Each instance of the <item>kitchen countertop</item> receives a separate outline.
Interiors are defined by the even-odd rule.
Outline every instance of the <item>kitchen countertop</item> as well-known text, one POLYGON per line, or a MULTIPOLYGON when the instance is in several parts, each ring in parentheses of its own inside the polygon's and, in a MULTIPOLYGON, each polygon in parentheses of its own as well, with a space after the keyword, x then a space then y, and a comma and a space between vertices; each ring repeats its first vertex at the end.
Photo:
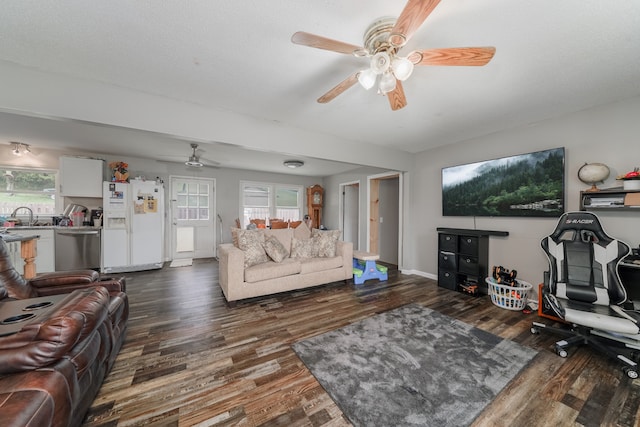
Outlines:
POLYGON ((40 236, 23 236, 12 234, 4 233, 0 233, 0 238, 1 238, 6 242, 28 241, 31 240, 36 239, 40 236))
MULTIPOLYGON (((99 230, 103 228, 101 227, 88 226, 74 227, 56 226, 50 225, 52 226, 21 226, 7 227, 5 233, 11 233, 11 231, 19 232, 21 230, 49 230, 47 229, 56 230, 67 230, 71 231, 76 230, 99 230)), ((0 229, 5 230, 5 228, 0 225, 0 229)))

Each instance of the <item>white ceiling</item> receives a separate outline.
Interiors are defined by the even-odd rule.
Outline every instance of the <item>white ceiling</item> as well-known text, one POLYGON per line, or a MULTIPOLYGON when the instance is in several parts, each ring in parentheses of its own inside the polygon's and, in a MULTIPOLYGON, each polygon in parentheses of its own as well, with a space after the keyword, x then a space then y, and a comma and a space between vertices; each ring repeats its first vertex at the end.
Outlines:
MULTIPOLYGON (((404 85, 408 106, 392 112, 386 99, 356 85, 328 104, 317 104, 317 98, 349 75, 365 66, 365 59, 292 44, 290 35, 300 30, 359 45, 366 28, 378 17, 399 15, 406 1, 306 0, 192 0, 188 1, 66 0, 45 3, 40 0, 4 0, 0 17, 0 65, 128 91, 140 96, 159 97, 210 111, 212 117, 229 113, 282 130, 282 140, 293 137, 285 129, 342 142, 344 146, 385 148, 379 153, 406 155, 626 98, 640 95, 640 3, 636 0, 597 1, 593 0, 542 0, 525 2, 509 0, 442 0, 402 52, 418 48, 496 46, 494 60, 484 67, 418 67, 404 85)), ((162 118, 157 129, 121 129, 114 121, 95 119, 83 121, 67 107, 45 111, 20 105, 2 96, 24 82, 1 78, 0 87, 0 141, 18 140, 35 145, 151 158, 188 157, 190 141, 196 139, 204 150, 203 155, 226 166, 283 172, 282 159, 294 156, 310 164, 325 156, 302 141, 251 143, 228 132, 211 130, 203 139, 180 133, 166 134, 162 118)), ((301 170, 297 173, 328 175, 353 167, 332 154, 314 170, 301 170)), ((70 93, 64 103, 83 105, 81 94, 70 93)), ((99 106, 103 100, 94 95, 90 102, 99 106)), ((349 164, 358 156, 345 156, 349 164)), ((377 163, 364 157, 362 164, 377 163)))

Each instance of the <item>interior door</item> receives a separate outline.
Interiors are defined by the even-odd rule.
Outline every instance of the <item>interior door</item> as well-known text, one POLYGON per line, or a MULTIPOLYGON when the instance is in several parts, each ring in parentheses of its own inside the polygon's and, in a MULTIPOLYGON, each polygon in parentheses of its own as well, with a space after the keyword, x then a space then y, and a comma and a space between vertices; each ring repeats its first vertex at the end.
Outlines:
POLYGON ((172 221, 171 225, 172 233, 172 259, 203 258, 214 257, 216 253, 215 206, 214 196, 215 188, 215 180, 206 178, 171 177, 171 209, 172 221))

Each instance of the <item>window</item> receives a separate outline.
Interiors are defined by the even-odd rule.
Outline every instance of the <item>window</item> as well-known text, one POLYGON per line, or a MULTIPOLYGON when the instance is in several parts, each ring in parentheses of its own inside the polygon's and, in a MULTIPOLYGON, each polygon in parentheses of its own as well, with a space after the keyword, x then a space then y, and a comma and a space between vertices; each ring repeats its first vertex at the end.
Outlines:
POLYGON ((265 219, 268 225, 269 218, 277 218, 286 221, 296 221, 301 219, 302 206, 303 200, 303 186, 293 185, 273 184, 253 182, 241 182, 241 200, 242 226, 244 227, 249 223, 251 219, 265 219))
POLYGON ((183 183, 177 192, 177 220, 204 220, 208 221, 210 219, 209 204, 209 184, 203 183, 183 183))
MULTIPOLYGON (((13 168, 4 168, 0 170, 0 216, 6 217, 13 213, 16 208, 25 206, 30 208, 33 212, 34 220, 40 217, 48 218, 56 214, 55 202, 56 192, 56 171, 13 168)), ((18 216, 29 215, 26 211, 18 211, 18 216)))

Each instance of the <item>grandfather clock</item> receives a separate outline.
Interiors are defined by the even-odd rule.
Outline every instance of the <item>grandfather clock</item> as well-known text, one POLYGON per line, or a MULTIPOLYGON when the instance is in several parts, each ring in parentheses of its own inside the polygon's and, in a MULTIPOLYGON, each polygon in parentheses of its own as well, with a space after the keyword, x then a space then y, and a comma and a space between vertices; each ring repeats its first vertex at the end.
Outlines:
POLYGON ((322 224, 321 220, 322 220, 323 192, 323 188, 319 185, 315 185, 307 188, 307 208, 308 214, 312 220, 312 228, 318 228, 322 224))

